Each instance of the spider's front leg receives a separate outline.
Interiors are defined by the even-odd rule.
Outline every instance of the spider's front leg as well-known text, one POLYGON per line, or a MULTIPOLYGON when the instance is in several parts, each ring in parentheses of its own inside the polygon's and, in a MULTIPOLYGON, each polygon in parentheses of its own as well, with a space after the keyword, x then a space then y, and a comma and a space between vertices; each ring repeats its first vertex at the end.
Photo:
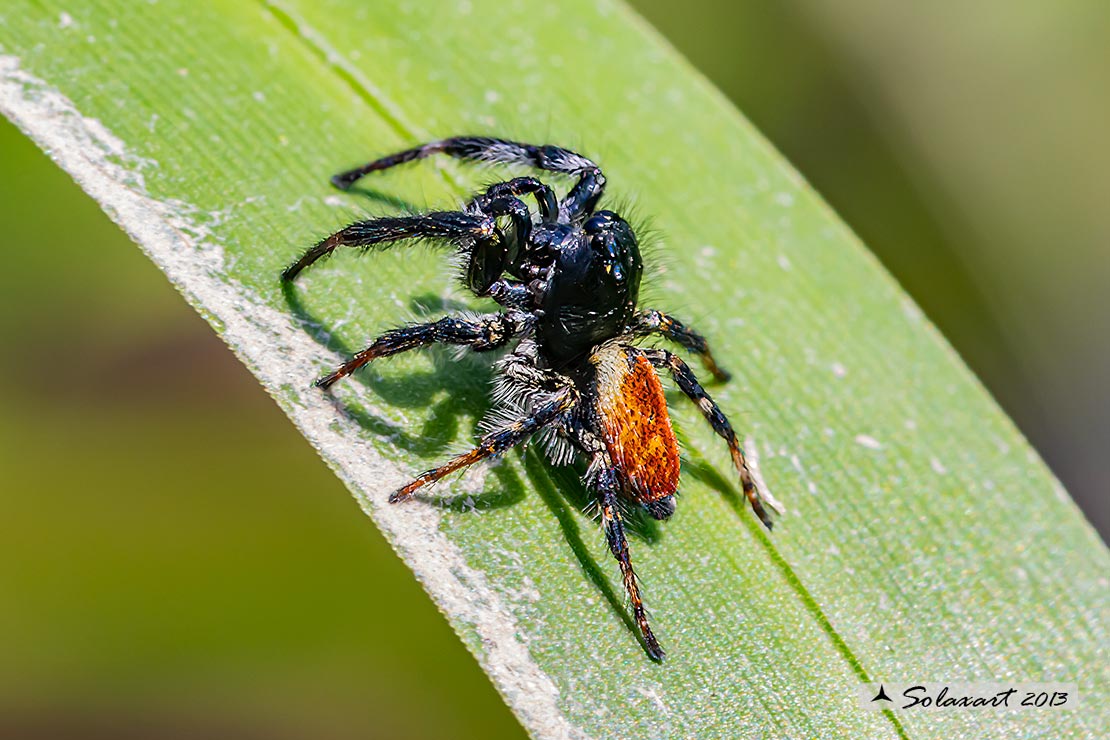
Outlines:
POLYGON ((435 322, 412 325, 388 331, 330 374, 315 382, 318 387, 326 388, 374 360, 432 344, 451 344, 468 346, 476 351, 488 351, 505 345, 527 322, 526 317, 518 314, 487 314, 472 318, 464 317, 445 317, 435 322))
POLYGON ((438 212, 402 217, 384 217, 356 222, 322 240, 308 250, 282 273, 283 282, 291 282, 306 268, 331 254, 340 247, 366 248, 406 240, 424 240, 444 242, 454 245, 466 256, 465 282, 478 296, 486 296, 529 236, 531 229, 531 216, 525 204, 515 197, 503 196, 489 198, 481 197, 471 204, 472 212, 438 212), (496 219, 503 216, 509 217, 513 227, 507 236, 498 226, 496 219))
POLYGON ((363 248, 405 240, 425 240, 445 242, 472 252, 482 249, 493 249, 503 242, 503 236, 498 229, 494 218, 486 215, 449 211, 399 217, 384 217, 356 222, 322 240, 308 250, 282 273, 283 282, 291 282, 306 268, 342 247, 363 248))
POLYGON ((681 358, 665 350, 648 350, 643 352, 655 366, 668 368, 677 384, 686 396, 697 405, 702 414, 718 435, 725 440, 729 448, 732 460, 739 475, 743 491, 753 510, 768 530, 772 529, 773 521, 765 504, 775 510, 779 508, 775 500, 762 494, 757 487, 731 424, 718 406, 700 384, 692 370, 681 358))
POLYGON ((592 213, 603 192, 606 180, 599 166, 587 158, 575 152, 554 145, 534 145, 489 137, 461 136, 432 142, 378 159, 357 168, 335 175, 331 181, 336 187, 345 190, 364 175, 441 153, 466 161, 530 166, 541 170, 575 176, 579 179, 562 203, 560 210, 572 221, 579 221, 592 213))
POLYGON ((665 653, 651 629, 640 593, 639 584, 633 568, 623 522, 617 504, 620 487, 619 473, 604 453, 597 453, 598 470, 592 482, 609 548, 619 564, 624 585, 631 601, 633 616, 640 631, 649 656, 656 661, 664 661, 665 653))
POLYGON ((699 356, 706 368, 718 382, 727 382, 732 375, 717 364, 711 352, 706 339, 699 333, 687 327, 673 317, 656 310, 648 310, 639 314, 631 328, 634 333, 640 336, 658 334, 699 356))

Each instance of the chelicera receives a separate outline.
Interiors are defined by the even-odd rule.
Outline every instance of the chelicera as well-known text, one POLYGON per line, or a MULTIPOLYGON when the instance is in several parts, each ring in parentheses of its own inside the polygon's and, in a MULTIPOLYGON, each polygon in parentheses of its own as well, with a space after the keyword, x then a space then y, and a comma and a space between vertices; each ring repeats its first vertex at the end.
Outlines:
POLYGON ((408 240, 423 240, 453 247, 461 261, 463 282, 476 295, 494 300, 502 310, 478 316, 453 316, 388 331, 316 384, 325 388, 376 359, 434 344, 462 345, 479 352, 508 348, 497 364, 493 411, 484 423, 486 431, 476 448, 420 475, 388 498, 391 503, 405 501, 421 488, 481 460, 503 452, 540 434, 554 463, 567 464, 580 455, 589 459, 586 483, 595 498, 608 545, 617 560, 646 649, 654 660, 665 655, 649 624, 631 561, 621 507, 634 504, 661 521, 675 513, 680 455, 657 370, 665 368, 728 446, 744 493, 763 525, 773 526, 767 507, 775 502, 758 491, 731 424, 683 359, 666 350, 637 347, 636 340, 658 334, 700 357, 708 371, 720 382, 730 377, 716 363, 703 336, 658 310, 641 310, 637 303, 643 266, 638 240, 631 226, 616 212, 597 209, 606 181, 601 169, 588 158, 558 146, 538 146, 487 137, 460 137, 441 140, 388 156, 331 178, 344 191, 364 175, 440 153, 472 162, 520 165, 577 179, 561 200, 550 186, 535 177, 520 177, 491 185, 459 210, 370 219, 353 223, 316 244, 281 274, 284 281, 293 281, 302 270, 342 247, 371 248, 408 240), (534 212, 522 198, 534 199, 534 212))

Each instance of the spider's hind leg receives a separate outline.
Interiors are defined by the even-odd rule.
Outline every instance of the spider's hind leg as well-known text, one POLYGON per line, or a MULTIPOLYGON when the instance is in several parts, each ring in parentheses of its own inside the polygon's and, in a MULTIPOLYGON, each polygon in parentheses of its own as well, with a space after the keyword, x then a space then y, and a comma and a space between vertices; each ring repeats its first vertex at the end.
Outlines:
POLYGON ((773 526, 773 521, 765 504, 773 509, 777 509, 775 500, 761 494, 757 487, 735 433, 728 419, 698 381, 692 370, 681 358, 666 350, 645 350, 644 353, 655 366, 668 368, 681 391, 697 405, 702 414, 718 435, 725 440, 729 448, 733 463, 739 475, 743 491, 751 507, 762 523, 770 530, 773 526))
POLYGON ((575 408, 579 400, 578 395, 571 387, 565 387, 550 396, 525 417, 483 436, 478 445, 470 451, 454 458, 443 465, 424 472, 411 482, 389 496, 390 503, 397 503, 411 498, 417 490, 446 476, 482 460, 501 453, 524 442, 535 433, 558 421, 575 408))
POLYGON ((634 618, 639 629, 649 656, 656 661, 662 661, 665 657, 665 652, 659 643, 650 626, 640 592, 639 583, 633 568, 623 521, 618 508, 618 497, 621 485, 617 469, 608 462, 607 455, 599 452, 596 458, 597 470, 591 481, 599 508, 602 524, 610 550, 620 566, 623 582, 630 599, 634 618))

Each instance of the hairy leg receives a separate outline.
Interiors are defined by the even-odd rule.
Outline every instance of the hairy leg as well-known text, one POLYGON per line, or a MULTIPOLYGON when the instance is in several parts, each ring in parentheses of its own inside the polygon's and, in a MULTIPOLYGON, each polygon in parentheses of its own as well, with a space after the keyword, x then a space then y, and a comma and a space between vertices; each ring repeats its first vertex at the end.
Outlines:
POLYGON ((620 483, 617 470, 608 462, 607 457, 601 452, 599 457, 594 459, 600 464, 592 482, 609 548, 619 564, 624 585, 630 599, 634 618, 640 630, 647 652, 653 660, 662 661, 665 657, 665 653, 650 627, 631 560, 623 522, 617 505, 620 483))
POLYGON ((497 244, 503 240, 492 217, 456 212, 433 212, 420 215, 371 219, 354 223, 324 239, 305 252, 300 259, 286 269, 282 274, 282 280, 288 282, 294 280, 300 272, 320 259, 328 256, 338 247, 357 247, 362 248, 409 239, 437 240, 460 246, 479 244, 497 244))
POLYGON ((331 181, 337 187, 344 190, 366 174, 441 153, 463 160, 470 161, 529 166, 542 170, 580 177, 562 204, 562 209, 570 219, 576 220, 592 213, 604 189, 605 178, 600 169, 594 162, 572 151, 552 145, 534 145, 489 137, 463 136, 436 141, 375 160, 357 168, 335 175, 331 181))
POLYGON ((548 368, 538 367, 538 349, 533 338, 526 338, 514 350, 499 361, 495 387, 500 395, 514 395, 508 387, 514 387, 523 392, 541 393, 546 392, 551 393, 572 385, 570 379, 558 372, 548 368))
POLYGON ((489 350, 502 346, 512 338, 522 323, 515 317, 505 314, 490 314, 473 317, 446 317, 434 322, 408 326, 388 331, 333 372, 317 381, 316 386, 327 388, 337 381, 376 359, 393 355, 413 349, 439 343, 468 346, 477 351, 489 350))
POLYGON ((392 494, 389 499, 391 504, 409 499, 420 487, 433 483, 454 472, 465 468, 479 461, 501 453, 527 440, 532 434, 557 421, 565 414, 574 408, 578 402, 578 395, 570 388, 565 388, 536 407, 528 416, 483 436, 478 445, 470 451, 454 458, 443 465, 424 472, 411 482, 392 494))
POLYGON ((773 522, 747 465, 746 459, 730 423, 718 406, 700 384, 691 369, 681 358, 665 350, 642 350, 655 365, 668 368, 680 389, 694 402, 717 434, 725 440, 729 448, 734 465, 738 471, 743 491, 753 510, 765 526, 770 530, 773 526, 773 522))
POLYGON ((699 333, 687 327, 673 317, 656 310, 647 310, 638 315, 632 328, 633 332, 642 336, 658 334, 699 356, 708 371, 720 382, 727 382, 732 376, 717 364, 711 352, 706 339, 699 333))

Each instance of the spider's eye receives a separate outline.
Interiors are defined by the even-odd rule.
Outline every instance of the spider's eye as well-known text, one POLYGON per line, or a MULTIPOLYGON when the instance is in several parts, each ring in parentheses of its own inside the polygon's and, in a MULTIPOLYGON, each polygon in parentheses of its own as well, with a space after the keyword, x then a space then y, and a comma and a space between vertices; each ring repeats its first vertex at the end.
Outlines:
POLYGON ((624 285, 628 282, 638 283, 639 269, 639 254, 636 239, 629 224, 616 214, 610 211, 598 211, 583 224, 583 231, 587 235, 591 249, 600 259, 600 264, 609 278, 618 285, 624 285))
POLYGON ((592 250, 600 258, 600 262, 606 274, 610 276, 617 283, 622 283, 624 279, 623 261, 619 241, 613 233, 598 233, 590 236, 589 242, 592 250))

